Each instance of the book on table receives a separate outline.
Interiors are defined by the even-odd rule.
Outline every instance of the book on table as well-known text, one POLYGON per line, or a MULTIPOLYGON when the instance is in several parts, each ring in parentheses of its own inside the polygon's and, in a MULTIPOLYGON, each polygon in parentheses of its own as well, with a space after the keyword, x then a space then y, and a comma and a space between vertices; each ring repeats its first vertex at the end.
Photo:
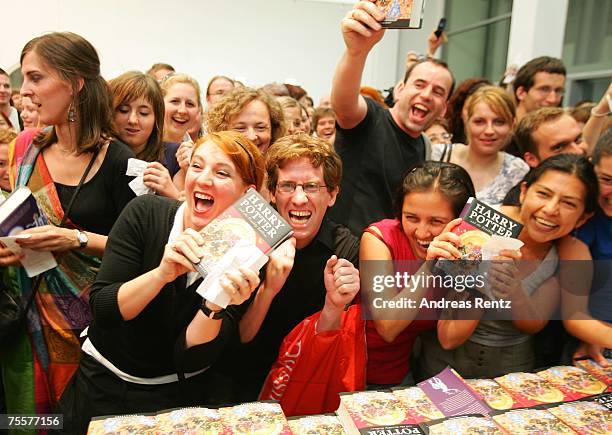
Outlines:
POLYGON ((23 254, 23 258, 20 261, 26 272, 29 277, 33 277, 53 268, 57 266, 57 262, 51 252, 37 251, 22 248, 17 242, 18 239, 28 238, 30 235, 20 234, 23 230, 48 224, 46 217, 41 211, 35 198, 29 188, 25 187, 19 187, 4 200, 0 205, 0 241, 8 248, 16 254, 23 254))
MULTIPOLYGON (((476 414, 482 418, 470 422, 496 427, 495 423, 484 417, 492 411, 486 404, 465 382, 462 377, 448 367, 435 376, 419 383, 417 387, 403 388, 395 388, 391 391, 368 391, 352 393, 341 393, 339 408, 336 413, 347 433, 372 435, 382 433, 420 434, 431 432, 430 422, 438 423, 445 418, 468 414, 476 414)), ((436 426, 433 431, 440 430, 443 426, 436 426)))

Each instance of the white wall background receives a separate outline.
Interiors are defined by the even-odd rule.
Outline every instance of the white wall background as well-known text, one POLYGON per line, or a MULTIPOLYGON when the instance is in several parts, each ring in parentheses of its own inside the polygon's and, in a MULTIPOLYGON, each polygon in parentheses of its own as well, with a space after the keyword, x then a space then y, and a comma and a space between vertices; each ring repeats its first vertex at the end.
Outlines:
POLYGON ((512 20, 508 48, 508 54, 507 58, 508 64, 522 65, 533 58, 545 55, 560 58, 562 57, 565 30, 569 0, 513 0, 512 20))
MULTIPOLYGON (((310 92, 316 103, 322 95, 329 93, 333 71, 344 47, 339 25, 351 5, 339 0, 334 2, 299 0, 34 0, 25 1, 3 1, 2 16, 12 18, 3 20, 4 41, 0 49, 0 66, 10 72, 17 68, 22 47, 30 39, 45 32, 69 30, 81 34, 96 47, 101 58, 103 76, 109 79, 129 69, 145 70, 156 61, 170 63, 179 71, 189 73, 198 79, 203 88, 211 76, 222 74, 243 79, 247 85, 259 86, 272 81, 282 82, 290 78, 310 92)), ((370 55, 362 83, 382 89, 391 86, 402 76, 405 53, 409 48, 424 53, 427 36, 441 15, 444 0, 428 0, 423 29, 416 31, 389 31, 370 55)))

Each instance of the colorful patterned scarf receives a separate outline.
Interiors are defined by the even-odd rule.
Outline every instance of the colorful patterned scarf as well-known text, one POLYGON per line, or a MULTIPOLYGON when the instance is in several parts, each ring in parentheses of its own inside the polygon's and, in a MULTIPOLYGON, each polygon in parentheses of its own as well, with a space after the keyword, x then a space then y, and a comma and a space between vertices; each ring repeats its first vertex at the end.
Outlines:
MULTIPOLYGON (((79 334, 89 324, 91 317, 88 303, 89 291, 100 265, 100 260, 82 252, 71 250, 55 254, 59 266, 45 273, 35 298, 35 302, 28 313, 27 326, 28 334, 16 344, 15 349, 2 361, 8 412, 40 414, 51 412, 78 366, 80 354, 79 334)), ((41 210, 51 224, 60 225, 64 213, 55 186, 39 148, 31 143, 37 132, 27 131, 18 137, 10 151, 11 182, 16 186, 27 185, 33 193, 41 210)), ((17 268, 18 291, 25 300, 30 297, 34 280, 27 277, 23 268, 17 268)), ((68 219, 65 228, 79 228, 68 219)))

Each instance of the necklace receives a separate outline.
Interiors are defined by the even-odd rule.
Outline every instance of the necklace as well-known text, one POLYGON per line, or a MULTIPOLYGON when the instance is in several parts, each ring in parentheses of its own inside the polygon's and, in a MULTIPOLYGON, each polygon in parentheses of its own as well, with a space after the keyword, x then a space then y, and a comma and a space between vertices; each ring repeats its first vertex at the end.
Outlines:
POLYGON ((64 155, 68 155, 73 154, 75 153, 75 149, 68 149, 63 147, 58 143, 56 143, 57 148, 60 153, 64 155))

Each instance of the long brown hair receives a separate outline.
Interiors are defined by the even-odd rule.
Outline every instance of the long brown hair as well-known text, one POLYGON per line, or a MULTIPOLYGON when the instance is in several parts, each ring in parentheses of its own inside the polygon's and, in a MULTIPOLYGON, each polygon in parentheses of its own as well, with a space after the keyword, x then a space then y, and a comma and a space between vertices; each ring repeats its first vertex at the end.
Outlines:
POLYGON ((137 157, 148 162, 157 161, 161 161, 164 155, 163 137, 164 115, 165 115, 164 104, 161 88, 157 82, 152 76, 136 71, 129 71, 109 81, 109 83, 113 99, 113 112, 115 112, 119 106, 126 104, 142 97, 152 106, 155 120, 154 127, 143 150, 137 157))
MULTIPOLYGON (((33 39, 26 43, 21 53, 20 64, 28 53, 35 52, 50 67, 56 71, 59 77, 71 85, 73 92, 73 99, 72 106, 76 116, 77 133, 76 144, 79 153, 87 152, 99 147, 113 137, 111 99, 109 87, 100 74, 100 63, 98 55, 94 47, 82 37, 74 33, 68 32, 54 32, 33 39), (82 89, 78 89, 79 79, 83 80, 82 89)), ((57 142, 57 135, 54 127, 42 131, 34 141, 37 146, 44 147, 57 142)))

